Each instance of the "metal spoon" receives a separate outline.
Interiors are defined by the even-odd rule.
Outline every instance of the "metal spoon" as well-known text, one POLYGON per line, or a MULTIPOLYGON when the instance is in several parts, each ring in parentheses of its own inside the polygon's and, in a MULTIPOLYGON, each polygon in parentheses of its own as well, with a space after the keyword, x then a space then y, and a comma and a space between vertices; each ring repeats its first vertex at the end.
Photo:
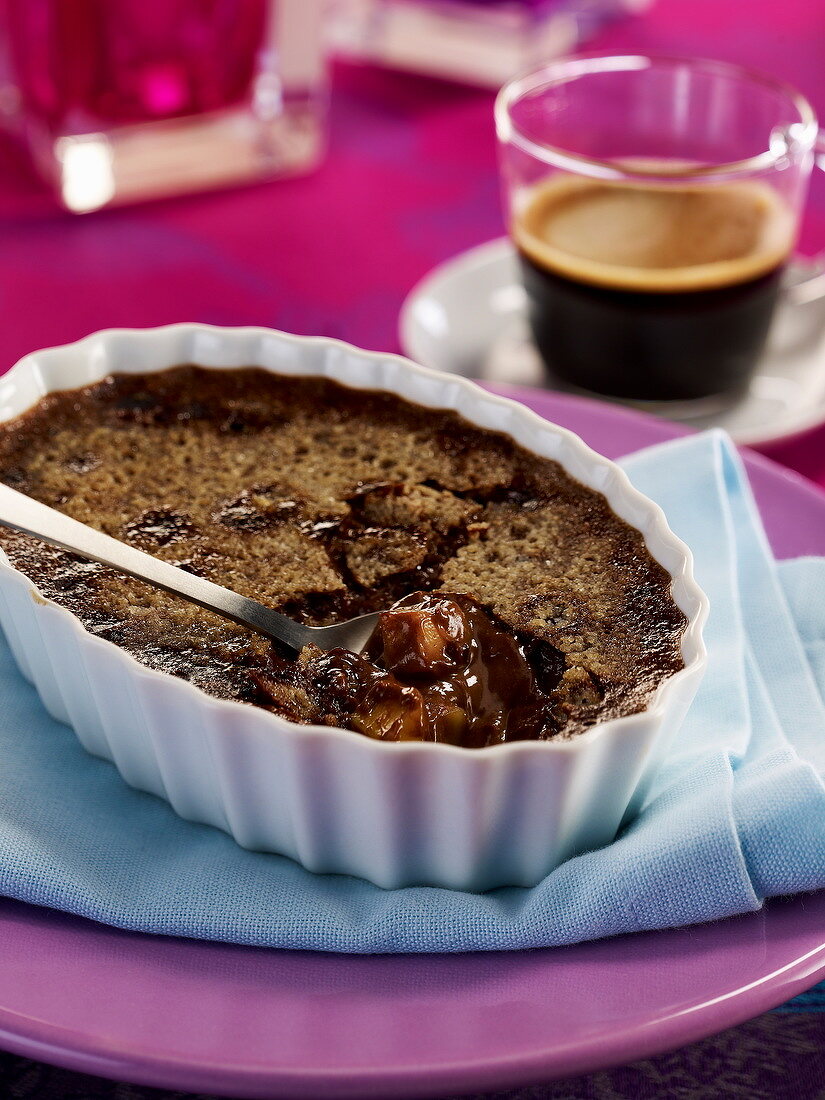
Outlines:
POLYGON ((32 536, 119 571, 183 598, 297 650, 310 642, 323 650, 342 648, 355 652, 361 652, 376 624, 379 613, 366 614, 331 626, 313 627, 301 624, 255 601, 143 552, 10 488, 0 483, 0 525, 32 536))

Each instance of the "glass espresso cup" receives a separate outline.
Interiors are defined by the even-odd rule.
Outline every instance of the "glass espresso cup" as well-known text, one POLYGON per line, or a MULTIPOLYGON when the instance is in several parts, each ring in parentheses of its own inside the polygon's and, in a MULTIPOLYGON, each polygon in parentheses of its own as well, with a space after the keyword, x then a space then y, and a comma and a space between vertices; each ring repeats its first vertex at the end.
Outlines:
POLYGON ((779 294, 783 269, 794 247, 818 137, 818 126, 811 105, 793 89, 733 65, 696 59, 592 56, 557 61, 503 86, 496 102, 496 118, 506 215, 522 271, 533 337, 554 379, 587 391, 633 401, 678 401, 736 396, 744 388, 763 349, 779 294))

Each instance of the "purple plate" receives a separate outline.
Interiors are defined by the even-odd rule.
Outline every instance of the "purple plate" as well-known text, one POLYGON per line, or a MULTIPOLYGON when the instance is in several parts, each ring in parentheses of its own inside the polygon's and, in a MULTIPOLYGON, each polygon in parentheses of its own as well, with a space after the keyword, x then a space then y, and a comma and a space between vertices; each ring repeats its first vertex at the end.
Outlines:
MULTIPOLYGON (((683 1045, 752 1017, 805 990, 825 975, 825 892, 821 893, 770 904, 761 913, 691 928, 628 936, 556 950, 447 956, 343 956, 266 950, 128 933, 11 901, 0 901, 0 1045, 11 1051, 78 1070, 144 1084, 246 1097, 440 1096, 451 1092, 497 1089, 587 1072, 683 1045)), ((747 466, 777 555, 825 554, 825 496, 796 475, 757 455, 747 455, 747 466)), ((537 411, 579 432, 592 446, 613 457, 681 433, 673 426, 614 408, 554 394, 510 390, 537 411)))

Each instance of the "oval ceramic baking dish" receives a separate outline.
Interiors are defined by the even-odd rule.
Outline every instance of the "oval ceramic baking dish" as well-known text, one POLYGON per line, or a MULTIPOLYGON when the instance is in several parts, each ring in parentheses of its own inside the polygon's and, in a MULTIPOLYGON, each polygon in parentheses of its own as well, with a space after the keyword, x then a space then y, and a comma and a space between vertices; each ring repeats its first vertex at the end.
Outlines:
POLYGON ((27 355, 0 382, 0 421, 20 414, 48 392, 91 384, 114 372, 147 372, 187 363, 224 368, 255 365, 283 374, 321 375, 357 388, 387 390, 420 405, 455 410, 477 426, 509 433, 522 446, 559 462, 576 480, 604 494, 617 516, 641 531, 651 554, 671 574, 673 599, 688 619, 682 642, 683 669, 662 682, 645 711, 598 724, 568 741, 515 742, 474 751, 434 743, 385 743, 336 728, 299 726, 250 705, 213 699, 185 681, 146 668, 113 644, 89 634, 70 612, 42 598, 0 552, 0 620, 22 673, 34 683, 50 714, 72 727, 88 752, 112 761, 129 784, 168 800, 181 817, 227 831, 244 847, 288 855, 312 871, 359 875, 383 887, 423 884, 478 891, 506 885, 533 885, 573 854, 608 843, 663 757, 697 689, 706 659, 701 633, 708 603, 693 579, 691 552, 669 529, 661 509, 633 488, 625 474, 570 432, 546 422, 517 403, 489 394, 468 381, 420 367, 399 357, 365 352, 333 340, 301 338, 263 329, 223 329, 185 323, 155 330, 101 332, 74 344, 27 355))

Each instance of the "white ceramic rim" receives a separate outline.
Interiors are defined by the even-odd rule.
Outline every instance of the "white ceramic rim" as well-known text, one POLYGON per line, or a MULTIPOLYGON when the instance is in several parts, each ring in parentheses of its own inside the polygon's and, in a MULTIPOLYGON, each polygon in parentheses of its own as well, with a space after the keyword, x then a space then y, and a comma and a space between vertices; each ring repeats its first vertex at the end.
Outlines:
MULTIPOLYGON (((646 528, 634 527, 647 538, 648 534, 658 537, 680 555, 680 567, 675 571, 663 565, 673 582, 682 583, 686 603, 693 603, 692 613, 680 608, 687 618, 681 644, 684 667, 662 681, 642 711, 598 723, 570 739, 516 741, 471 750, 447 744, 420 741, 384 742, 339 727, 296 724, 257 707, 261 714, 273 720, 273 728, 297 737, 324 740, 333 735, 357 739, 362 751, 425 756, 435 753, 440 759, 488 758, 539 751, 566 754, 582 751, 597 741, 616 736, 636 725, 642 716, 662 722, 670 695, 679 695, 681 683, 701 674, 708 657, 702 634, 709 612, 709 600, 693 577, 693 558, 689 547, 670 530, 662 508, 635 488, 620 467, 585 444, 573 431, 551 423, 517 402, 485 391, 472 381, 416 364, 400 355, 363 350, 333 338, 299 336, 259 326, 222 327, 193 322, 143 329, 103 329, 72 343, 43 349, 23 357, 0 380, 0 425, 22 413, 3 416, 3 383, 13 379, 14 374, 32 370, 42 385, 40 398, 51 392, 64 392, 58 387, 45 386, 36 359, 73 352, 78 355, 94 352, 95 344, 107 339, 151 340, 154 334, 213 334, 225 339, 274 337, 299 347, 340 348, 373 361, 390 361, 408 370, 468 393, 473 399, 497 406, 541 430, 552 429, 591 466, 609 470, 613 480, 612 489, 620 491, 625 500, 647 512, 646 528)), ((149 668, 113 642, 91 635, 74 613, 42 595, 30 578, 12 566, 0 549, 0 570, 26 582, 34 596, 91 639, 129 665, 131 673, 151 682, 175 685, 180 698, 190 697, 193 703, 227 715, 247 713, 251 704, 215 698, 186 680, 149 668)), ((301 377, 323 377, 304 371, 295 374, 301 377)), ((451 404, 425 406, 452 410, 451 404)), ((261 366, 251 361, 247 366, 261 366)))

